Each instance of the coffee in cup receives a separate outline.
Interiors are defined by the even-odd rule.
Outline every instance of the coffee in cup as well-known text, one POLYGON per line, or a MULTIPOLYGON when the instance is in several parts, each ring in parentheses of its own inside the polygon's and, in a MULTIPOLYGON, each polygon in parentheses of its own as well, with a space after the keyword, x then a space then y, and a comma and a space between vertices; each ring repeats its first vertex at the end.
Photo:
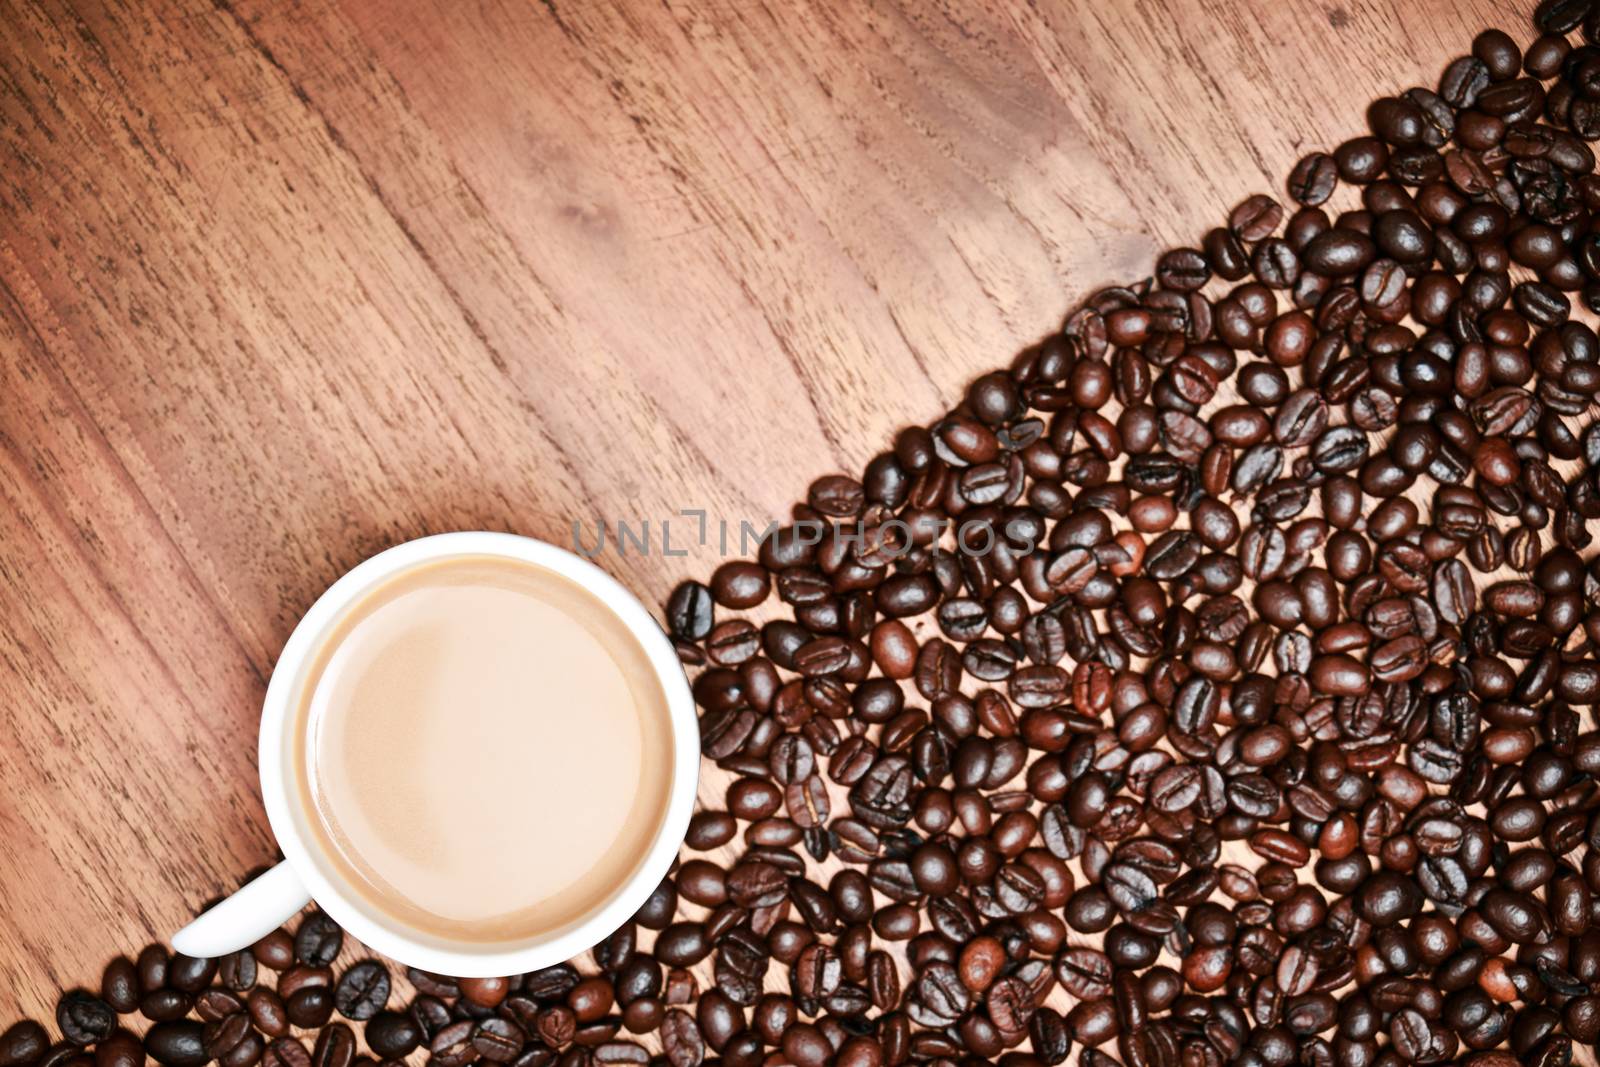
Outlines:
POLYGON ((515 974, 569 959, 606 937, 636 911, 669 870, 693 810, 700 742, 691 694, 671 641, 635 597, 596 566, 552 545, 506 534, 463 531, 397 545, 357 566, 318 599, 291 635, 273 672, 262 711, 259 757, 263 800, 285 860, 177 932, 172 945, 189 956, 216 957, 249 945, 312 900, 369 947, 426 970, 466 977, 515 974))
POLYGON ((672 771, 671 730, 664 693, 644 652, 625 626, 588 591, 555 572, 508 557, 462 556, 433 562, 391 577, 350 606, 322 643, 296 695, 296 783, 322 846, 367 905, 441 939, 473 942, 518 940, 561 927, 595 908, 641 864, 664 816, 672 771))

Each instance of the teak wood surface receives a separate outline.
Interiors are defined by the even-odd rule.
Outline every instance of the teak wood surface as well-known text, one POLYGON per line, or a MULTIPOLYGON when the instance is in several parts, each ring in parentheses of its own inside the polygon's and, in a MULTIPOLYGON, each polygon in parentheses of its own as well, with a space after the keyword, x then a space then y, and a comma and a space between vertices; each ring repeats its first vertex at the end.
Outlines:
POLYGON ((0 1027, 24 1013, 49 1018, 59 988, 97 984, 103 961, 168 934, 274 854, 255 778, 255 717, 276 654, 300 614, 340 572, 385 546, 432 531, 490 527, 570 544, 574 523, 652 520, 652 552, 606 550, 603 564, 653 606, 682 578, 710 574, 720 550, 695 544, 692 508, 732 527, 783 517, 816 475, 859 470, 901 424, 937 417, 977 373, 1006 363, 1095 287, 1147 276, 1159 249, 1194 242, 1248 192, 1274 191, 1299 156, 1361 132, 1371 98, 1435 80, 1481 28, 1498 24, 1526 44, 1529 2, 1414 0, 1039 0, 1023 3, 916 0, 397 3, 390 0, 0 0, 0 1027), (660 554, 661 518, 686 556, 660 554))

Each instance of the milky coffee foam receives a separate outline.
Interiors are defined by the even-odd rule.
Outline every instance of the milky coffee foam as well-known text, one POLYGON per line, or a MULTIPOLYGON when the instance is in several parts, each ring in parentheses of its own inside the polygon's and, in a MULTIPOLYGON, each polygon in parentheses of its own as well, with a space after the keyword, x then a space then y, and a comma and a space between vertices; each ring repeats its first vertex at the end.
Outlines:
POLYGON ((571 580, 527 562, 491 556, 463 556, 423 564, 381 583, 346 611, 314 658, 298 695, 299 757, 296 769, 322 851, 367 904, 414 930, 454 942, 503 943, 535 937, 582 918, 604 903, 641 864, 662 823, 672 777, 673 749, 666 698, 643 648, 609 608, 571 580))

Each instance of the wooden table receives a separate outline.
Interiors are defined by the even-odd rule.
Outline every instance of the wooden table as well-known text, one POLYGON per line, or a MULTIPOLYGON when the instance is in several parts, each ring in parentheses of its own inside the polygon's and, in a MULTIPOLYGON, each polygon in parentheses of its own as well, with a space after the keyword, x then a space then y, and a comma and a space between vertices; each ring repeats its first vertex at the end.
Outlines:
MULTIPOLYGON (((1498 23, 1526 42, 1528 2, 1404 0, 962 3, 506 2, 411 5, 382 0, 98 0, 78 4, 0 0, 0 891, 0 1022, 51 1010, 58 988, 97 982, 104 959, 164 936, 273 853, 253 768, 256 712, 277 651, 301 612, 337 574, 384 546, 428 532, 484 526, 570 543, 574 523, 662 518, 695 507, 734 524, 782 516, 816 475, 860 468, 903 422, 928 420, 958 398, 966 381, 1054 328, 1074 301, 1098 285, 1145 276, 1161 247, 1193 242, 1247 192, 1276 189, 1298 156, 1360 132, 1369 99, 1435 78, 1480 28, 1498 23)), ((687 545, 687 557, 608 552, 604 564, 650 602, 718 562, 717 547, 687 545)))

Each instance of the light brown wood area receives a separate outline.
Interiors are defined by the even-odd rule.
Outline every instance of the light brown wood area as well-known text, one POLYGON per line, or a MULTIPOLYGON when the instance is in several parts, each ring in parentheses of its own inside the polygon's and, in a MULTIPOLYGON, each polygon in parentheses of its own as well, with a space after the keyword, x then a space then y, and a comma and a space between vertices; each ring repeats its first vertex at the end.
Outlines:
MULTIPOLYGON (((666 518, 693 507, 734 524, 782 516, 817 474, 859 468, 902 423, 934 418, 971 379, 1050 330, 1089 289, 1146 275, 1161 247, 1195 241, 1247 192, 1276 189, 1298 156, 1360 132, 1369 98, 1435 79, 1481 27, 1501 25, 1525 43, 1529 3, 1314 0, 735 3, 728 0, 407 4, 384 0, 0 0, 0 1022, 51 1010, 58 988, 96 983, 105 958, 164 936, 274 853, 255 782, 255 715, 276 654, 300 613, 337 574, 384 546, 428 532, 484 526, 570 543, 573 523, 666 518)), ((716 547, 688 545, 685 558, 608 552, 604 564, 649 602, 717 563, 716 547)))

